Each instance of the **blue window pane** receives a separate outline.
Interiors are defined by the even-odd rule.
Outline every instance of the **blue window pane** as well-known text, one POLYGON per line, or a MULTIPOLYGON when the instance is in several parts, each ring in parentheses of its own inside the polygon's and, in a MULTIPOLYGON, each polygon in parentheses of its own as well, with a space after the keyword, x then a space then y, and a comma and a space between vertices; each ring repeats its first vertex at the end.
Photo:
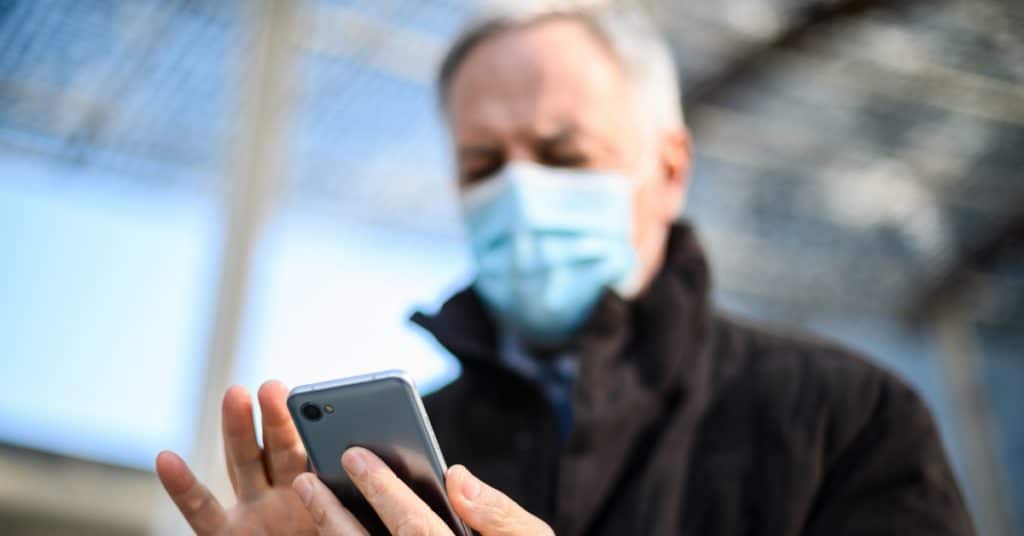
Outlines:
POLYGON ((205 331, 219 228, 218 207, 205 199, 127 185, 121 180, 8 158, 0 162, 0 341, 5 342, 0 357, 0 441, 101 461, 150 468, 154 454, 162 448, 188 449, 194 437, 192 429, 201 382, 205 331))
POLYGON ((456 377, 459 369, 453 358, 406 319, 416 308, 434 309, 448 292, 465 282, 468 264, 463 244, 459 239, 338 221, 330 218, 289 213, 278 219, 258 251, 238 376, 241 382, 254 387, 267 378, 279 378, 291 386, 388 368, 409 370, 423 392, 434 390, 456 377))

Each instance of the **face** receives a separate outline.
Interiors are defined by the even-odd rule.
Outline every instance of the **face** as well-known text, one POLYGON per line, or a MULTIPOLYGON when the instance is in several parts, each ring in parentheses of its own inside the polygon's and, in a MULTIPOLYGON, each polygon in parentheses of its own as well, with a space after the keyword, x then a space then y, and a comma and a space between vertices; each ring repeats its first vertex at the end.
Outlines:
POLYGON ((651 126, 650 118, 641 116, 628 77, 609 50, 582 22, 566 18, 548 20, 492 35, 470 52, 457 71, 449 88, 447 112, 455 148, 460 192, 492 176, 510 161, 530 162, 546 166, 618 171, 636 181, 634 205, 634 244, 642 266, 645 284, 661 265, 669 226, 681 211, 687 184, 690 161, 689 139, 683 129, 659 129, 651 126))

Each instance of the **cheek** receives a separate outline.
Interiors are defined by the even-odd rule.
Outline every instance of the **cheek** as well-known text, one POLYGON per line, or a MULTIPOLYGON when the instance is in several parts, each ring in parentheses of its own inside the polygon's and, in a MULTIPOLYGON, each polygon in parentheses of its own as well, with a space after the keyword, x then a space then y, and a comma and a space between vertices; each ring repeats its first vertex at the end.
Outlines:
POLYGON ((634 194, 633 226, 633 234, 634 244, 641 247, 651 235, 654 227, 659 225, 660 219, 660 206, 654 186, 654 181, 643 181, 634 194))

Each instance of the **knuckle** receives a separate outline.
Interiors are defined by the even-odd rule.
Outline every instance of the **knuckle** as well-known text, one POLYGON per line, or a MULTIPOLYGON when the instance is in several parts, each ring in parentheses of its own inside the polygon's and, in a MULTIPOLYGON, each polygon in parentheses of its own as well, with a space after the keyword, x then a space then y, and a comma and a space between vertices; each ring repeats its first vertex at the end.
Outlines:
POLYGON ((394 491, 394 484, 398 481, 384 465, 380 467, 371 467, 364 473, 362 477, 365 488, 364 494, 369 501, 383 500, 394 491))
POLYGON ((511 525, 515 517, 511 508, 507 501, 494 501, 481 505, 482 515, 492 523, 503 526, 507 525, 511 525))
POLYGON ((496 534, 531 534, 546 535, 553 534, 551 528, 528 513, 509 500, 501 498, 505 500, 498 500, 481 505, 480 516, 485 524, 489 527, 489 532, 496 534))
POLYGON ((360 477, 356 477, 362 482, 357 482, 360 486, 362 492, 365 498, 372 503, 378 501, 386 492, 387 481, 381 471, 377 470, 369 470, 360 477))
POLYGON ((489 525, 490 528, 493 533, 503 535, 516 534, 521 533, 519 524, 505 517, 493 519, 489 525))
POLYGON ((235 449, 234 456, 235 464, 241 469, 249 469, 262 468, 264 464, 264 453, 262 449, 256 448, 252 449, 235 449))
POLYGON ((323 527, 327 518, 326 511, 323 505, 319 504, 314 504, 310 510, 310 514, 313 521, 315 525, 319 527, 323 527))
POLYGON ((191 515, 199 512, 207 508, 210 502, 210 496, 202 493, 196 493, 189 496, 183 497, 182 505, 182 509, 186 515, 191 515))
POLYGON ((414 515, 407 515, 398 521, 395 525, 395 536, 429 536, 435 533, 432 526, 427 520, 420 516, 414 515))
POLYGON ((272 450, 270 454, 270 463, 275 469, 279 468, 291 470, 294 468, 300 468, 305 467, 306 461, 306 457, 305 452, 298 449, 291 448, 282 450, 272 450))
POLYGON ((253 484, 259 478, 265 473, 266 469, 262 458, 256 458, 240 461, 236 464, 238 468, 238 475, 236 475, 240 483, 244 483, 243 488, 253 484))

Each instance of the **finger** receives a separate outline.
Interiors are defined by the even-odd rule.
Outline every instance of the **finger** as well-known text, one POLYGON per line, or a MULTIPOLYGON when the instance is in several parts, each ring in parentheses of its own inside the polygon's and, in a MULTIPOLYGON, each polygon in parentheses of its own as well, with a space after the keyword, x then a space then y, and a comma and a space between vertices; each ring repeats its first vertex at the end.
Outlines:
POLYGON ((163 451, 156 458, 156 470, 162 485, 194 531, 200 536, 211 535, 221 532, 226 526, 227 518, 223 508, 209 490, 196 479, 183 460, 173 452, 163 451))
POLYGON ((451 533, 446 524, 404 483, 391 471, 383 461, 367 449, 353 446, 344 452, 341 459, 342 464, 352 481, 376 512, 390 532, 395 535, 446 534, 451 533))
POLYGON ((368 535, 367 531, 358 521, 353 514, 343 507, 331 491, 316 477, 310 473, 304 473, 297 476, 292 483, 293 488, 298 495, 318 528, 320 536, 351 535, 368 535))
POLYGON ((252 402, 248 393, 243 387, 235 385, 229 388, 224 396, 222 410, 222 425, 229 472, 233 472, 237 485, 236 492, 240 498, 249 499, 256 497, 269 487, 262 457, 262 452, 256 441, 252 402))
POLYGON ((296 428, 286 407, 287 387, 279 381, 273 380, 265 383, 259 388, 258 395, 263 429, 264 455, 269 466, 268 471, 271 485, 284 485, 292 483, 296 476, 306 470, 306 455, 296 428))
POLYGON ((524 534, 539 535, 554 535, 553 530, 543 521, 525 510, 504 494, 480 481, 463 466, 455 464, 447 472, 446 485, 449 499, 458 516, 483 536, 512 536, 524 534))
POLYGON ((228 450, 226 439, 223 444, 225 460, 229 478, 236 497, 239 497, 241 494, 234 468, 230 460, 231 459, 228 450))

